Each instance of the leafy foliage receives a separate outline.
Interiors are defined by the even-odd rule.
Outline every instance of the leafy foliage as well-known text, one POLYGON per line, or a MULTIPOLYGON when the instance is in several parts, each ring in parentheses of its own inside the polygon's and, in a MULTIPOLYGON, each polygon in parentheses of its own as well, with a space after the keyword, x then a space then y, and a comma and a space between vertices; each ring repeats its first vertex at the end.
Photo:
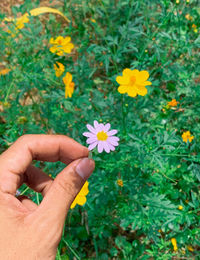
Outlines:
MULTIPOLYGON (((200 216, 199 184, 200 178, 200 126, 199 115, 200 79, 199 70, 200 26, 198 0, 183 1, 179 4, 169 0, 133 1, 125 0, 121 1, 113 0, 91 1, 74 0, 65 2, 59 6, 71 22, 69 24, 54 15, 37 17, 30 16, 30 20, 14 37, 5 30, 6 26, 13 30, 14 24, 3 25, 0 29, 1 38, 0 42, 1 64, 11 70, 8 74, 0 76, 0 142, 2 151, 23 134, 32 133, 65 134, 85 145, 85 138, 81 135, 86 129, 86 124, 97 120, 104 123, 109 122, 113 128, 119 130, 120 144, 116 151, 111 154, 92 152, 92 156, 96 163, 96 169, 89 181, 89 193, 84 207, 77 207, 70 211, 58 252, 58 259, 135 259, 178 259, 182 257, 197 258, 200 247, 200 216), (145 97, 140 96, 133 98, 118 93, 116 78, 124 68, 136 69, 149 71, 152 86, 148 86, 148 93, 145 97), (59 35, 70 36, 76 49, 71 54, 59 57, 49 51, 49 41, 51 37, 55 38, 59 35), (62 77, 56 78, 53 66, 57 61, 61 62, 72 75, 75 83, 75 90, 71 99, 65 99, 62 77), (183 143, 181 134, 189 129, 195 139, 190 143, 183 143), (174 108, 167 107, 167 103, 175 98, 180 103, 174 108), (173 237, 177 239, 178 251, 174 252, 170 240, 173 237), (116 184, 117 179, 123 179, 123 188, 116 184), (193 23, 198 27, 197 32, 192 28, 193 23), (185 19, 188 13, 193 20, 185 19), (179 205, 183 206, 182 210, 177 209, 179 205), (191 245, 193 250, 188 250, 191 245)), ((55 177, 65 165, 61 163, 49 163, 37 162, 36 165, 55 177)), ((13 14, 23 13, 36 7, 34 2, 26 1, 23 5, 13 8, 13 14)), ((38 204, 42 198, 22 185, 21 192, 30 194, 38 204)))

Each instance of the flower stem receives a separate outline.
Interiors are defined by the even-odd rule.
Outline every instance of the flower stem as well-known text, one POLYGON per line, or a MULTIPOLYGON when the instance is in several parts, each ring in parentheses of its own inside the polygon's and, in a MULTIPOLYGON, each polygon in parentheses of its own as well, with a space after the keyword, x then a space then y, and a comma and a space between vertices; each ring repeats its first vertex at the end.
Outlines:
POLYGON ((69 248, 72 253, 76 258, 77 260, 81 260, 81 259, 70 245, 64 238, 63 240, 68 248, 69 248))
POLYGON ((125 124, 126 114, 124 110, 124 95, 122 95, 122 103, 121 107, 122 111, 122 120, 123 130, 123 134, 126 135, 126 125, 125 124))

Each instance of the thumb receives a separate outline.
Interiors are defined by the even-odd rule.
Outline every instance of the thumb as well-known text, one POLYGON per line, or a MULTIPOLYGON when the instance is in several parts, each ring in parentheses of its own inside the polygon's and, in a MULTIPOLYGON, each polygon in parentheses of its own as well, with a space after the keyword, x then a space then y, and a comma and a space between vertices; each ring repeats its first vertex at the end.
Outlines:
POLYGON ((89 177, 92 173, 95 167, 95 163, 92 159, 85 158, 74 161, 58 174, 44 198, 42 202, 38 208, 37 213, 41 214, 46 220, 53 221, 52 223, 59 222, 60 224, 64 224, 65 219, 70 206, 74 199, 81 189, 85 182, 89 177))

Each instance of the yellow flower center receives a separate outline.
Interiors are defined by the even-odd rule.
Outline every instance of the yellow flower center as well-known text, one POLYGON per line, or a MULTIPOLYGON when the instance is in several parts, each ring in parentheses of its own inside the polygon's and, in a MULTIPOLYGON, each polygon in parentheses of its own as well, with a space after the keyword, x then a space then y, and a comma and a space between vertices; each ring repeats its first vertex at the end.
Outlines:
POLYGON ((136 79, 136 77, 135 76, 131 76, 130 79, 130 83, 133 84, 135 83, 136 79))
POLYGON ((97 133, 97 138, 99 141, 103 141, 107 140, 108 136, 107 133, 106 133, 103 131, 97 133))
POLYGON ((62 40, 60 38, 58 41, 58 45, 62 45, 62 40))

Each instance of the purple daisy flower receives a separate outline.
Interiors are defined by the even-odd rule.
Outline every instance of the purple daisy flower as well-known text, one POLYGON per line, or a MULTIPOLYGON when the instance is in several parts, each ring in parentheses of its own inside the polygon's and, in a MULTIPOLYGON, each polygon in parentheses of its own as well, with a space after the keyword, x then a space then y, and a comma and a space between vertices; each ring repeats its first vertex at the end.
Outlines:
POLYGON ((118 144, 119 138, 115 136, 114 136, 118 131, 114 129, 109 131, 109 130, 111 126, 109 123, 105 124, 99 123, 95 120, 94 123, 94 127, 89 124, 86 125, 88 129, 91 132, 84 132, 83 135, 89 138, 86 141, 88 145, 89 144, 88 150, 93 150, 97 145, 98 152, 101 153, 102 153, 104 149, 107 153, 108 153, 115 150, 115 146, 116 146, 120 145, 118 144))

